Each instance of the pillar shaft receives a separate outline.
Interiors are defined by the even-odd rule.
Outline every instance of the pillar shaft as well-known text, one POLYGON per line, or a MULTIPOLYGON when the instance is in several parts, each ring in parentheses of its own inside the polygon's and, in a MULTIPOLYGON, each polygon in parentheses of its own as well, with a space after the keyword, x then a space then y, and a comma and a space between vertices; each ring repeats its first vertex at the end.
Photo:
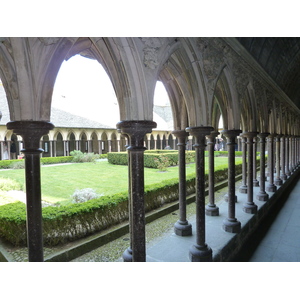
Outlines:
POLYGON ((241 134, 242 152, 242 185, 239 189, 240 192, 243 193, 247 193, 247 160, 246 155, 247 157, 247 146, 246 139, 247 141, 246 135, 245 137, 244 134, 242 136, 241 134))
POLYGON ((117 127, 121 133, 127 135, 129 139, 129 145, 127 149, 129 153, 129 160, 130 176, 129 180, 130 184, 130 218, 132 226, 131 233, 132 261, 135 262, 146 262, 146 249, 145 226, 145 216, 144 193, 144 152, 146 148, 144 146, 144 137, 146 133, 152 133, 152 128, 156 128, 156 123, 151 121, 122 121, 117 124, 117 127))
POLYGON ((262 133, 257 136, 260 138, 260 185, 260 190, 258 194, 257 195, 257 199, 261 201, 265 201, 269 199, 269 195, 266 193, 265 188, 265 171, 266 173, 265 166, 265 155, 266 137, 270 134, 268 133, 262 133))
POLYGON ((28 258, 30 262, 39 262, 43 261, 43 246, 42 223, 41 187, 40 166, 40 154, 44 151, 39 146, 41 137, 46 134, 52 129, 54 128, 53 124, 41 121, 16 121, 7 123, 7 128, 13 130, 14 133, 22 136, 24 143, 24 149, 20 150, 25 154, 25 172, 26 190, 27 232, 28 254, 28 258))
POLYGON ((281 177, 280 179, 281 161, 281 143, 280 138, 281 140, 281 135, 277 135, 275 138, 276 144, 276 161, 275 159, 276 167, 276 175, 275 182, 274 180, 275 185, 279 186, 283 184, 281 177))
POLYGON ((179 213, 180 217, 178 221, 174 224, 174 230, 175 234, 182 236, 187 236, 192 235, 192 228, 191 224, 187 221, 186 216, 186 161, 185 157, 186 143, 186 139, 189 134, 184 130, 179 130, 171 132, 178 138, 178 145, 177 143, 178 148, 179 170, 179 213))
POLYGON ((271 192, 275 192, 277 189, 277 188, 274 184, 274 136, 275 136, 274 134, 270 134, 268 138, 268 168, 269 178, 269 182, 266 188, 267 191, 271 192))
POLYGON ((185 130, 195 137, 196 143, 194 146, 195 148, 196 175, 196 244, 190 248, 190 257, 191 261, 199 262, 202 261, 212 261, 212 250, 208 247, 206 243, 205 228, 205 160, 205 136, 210 134, 213 130, 213 127, 189 127, 185 130))
POLYGON ((223 133, 227 139, 228 162, 228 217, 223 222, 223 229, 227 232, 236 233, 240 232, 241 228, 241 223, 236 219, 235 214, 235 144, 236 146, 235 138, 242 132, 239 130, 225 130, 221 133, 223 133))
POLYGON ((248 171, 247 192, 247 202, 244 204, 243 209, 244 212, 253 214, 257 212, 257 205, 254 204, 253 199, 253 177, 254 171, 253 173, 254 155, 254 150, 253 152, 254 144, 254 139, 258 133, 254 132, 247 132, 249 133, 244 133, 244 135, 247 139, 248 157, 248 167, 247 171, 248 171))
POLYGON ((283 181, 287 179, 286 170, 286 166, 285 168, 286 162, 286 140, 285 136, 282 136, 281 139, 281 162, 280 160, 281 168, 281 173, 280 177, 283 181))
POLYGON ((215 201, 215 184, 214 175, 215 177, 214 170, 214 151, 215 139, 219 133, 220 132, 212 132, 208 137, 207 135, 208 140, 207 144, 208 148, 209 169, 209 178, 208 176, 209 182, 209 203, 206 207, 206 215, 213 216, 218 216, 219 214, 219 208, 216 206, 215 201))
POLYGON ((259 186, 259 181, 257 179, 257 139, 258 138, 254 137, 253 142, 254 142, 253 147, 253 186, 255 186, 255 187, 259 186))

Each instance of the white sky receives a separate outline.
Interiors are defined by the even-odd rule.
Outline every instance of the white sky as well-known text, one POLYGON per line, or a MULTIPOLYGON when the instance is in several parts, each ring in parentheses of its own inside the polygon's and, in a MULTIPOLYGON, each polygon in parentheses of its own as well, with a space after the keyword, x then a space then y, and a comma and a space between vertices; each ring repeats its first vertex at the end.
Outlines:
MULTIPOLYGON (((79 55, 77 55, 66 61, 64 61, 59 72, 55 83, 52 101, 52 105, 57 108, 67 111, 74 114, 89 118, 104 124, 115 126, 120 120, 118 102, 113 87, 109 78, 102 66, 95 60, 85 58, 79 55)), ((169 98, 163 85, 161 82, 157 82, 154 99, 154 104, 164 104, 169 102, 169 98)))

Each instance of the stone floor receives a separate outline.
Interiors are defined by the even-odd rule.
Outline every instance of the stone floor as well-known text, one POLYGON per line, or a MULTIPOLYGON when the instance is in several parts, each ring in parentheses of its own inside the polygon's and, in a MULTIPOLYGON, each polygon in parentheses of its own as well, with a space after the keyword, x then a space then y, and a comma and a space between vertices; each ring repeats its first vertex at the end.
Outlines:
MULTIPOLYGON (((300 182, 299 180, 289 197, 285 205, 278 215, 274 222, 249 261, 252 262, 277 262, 281 261, 290 262, 296 262, 300 261, 300 199, 300 182)), ((174 234, 173 225, 178 219, 178 210, 172 214, 155 221, 147 225, 146 231, 149 236, 155 227, 164 227, 163 230, 158 230, 159 236, 153 237, 148 240, 146 248, 147 262, 189 262, 189 249, 195 242, 195 205, 188 205, 188 219, 193 227, 193 235, 188 237, 182 237, 174 234)), ((219 191, 219 198, 218 205, 220 209, 220 215, 217 217, 206 217, 206 238, 207 244, 212 248, 213 253, 217 253, 231 238, 233 234, 225 232, 221 229, 223 221, 227 214, 227 203, 223 200, 226 189, 219 191)), ((105 257, 104 252, 112 252, 120 246, 120 241, 129 240, 129 234, 102 247, 75 259, 74 261, 102 261, 105 257)), ((236 204, 236 218, 244 225, 252 215, 243 212, 242 207, 247 198, 246 194, 240 194, 237 190, 238 201, 236 204)), ((117 258, 112 260, 106 257, 107 261, 122 262, 122 250, 117 258)), ((264 205, 265 202, 254 200, 259 208, 264 205)), ((259 187, 254 187, 254 195, 259 191, 259 187)), ((240 182, 237 182, 235 186, 239 187, 240 182)), ((125 244, 122 249, 126 249, 125 244)), ((270 196, 274 193, 269 193, 270 196)))

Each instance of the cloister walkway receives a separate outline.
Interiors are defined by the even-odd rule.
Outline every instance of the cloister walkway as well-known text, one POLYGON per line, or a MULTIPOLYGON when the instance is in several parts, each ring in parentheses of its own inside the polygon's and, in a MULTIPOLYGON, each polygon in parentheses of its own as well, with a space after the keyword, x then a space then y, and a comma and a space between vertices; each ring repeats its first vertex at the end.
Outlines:
MULTIPOLYGON (((249 243, 245 246, 240 256, 235 258, 235 261, 250 262, 295 262, 300 261, 300 219, 297 217, 300 209, 300 181, 298 176, 297 182, 278 214, 273 213, 256 232, 249 243)), ((190 262, 189 255, 189 248, 194 244, 196 239, 195 230, 195 214, 190 214, 188 218, 193 228, 193 236, 185 237, 175 235, 172 226, 166 231, 149 242, 146 247, 146 262, 190 262)), ((217 202, 220 212, 220 216, 206 216, 206 242, 213 251, 213 259, 220 262, 219 253, 232 240, 233 234, 226 232, 222 229, 222 223, 227 214, 227 201, 221 200, 217 202)), ((254 215, 243 212, 242 207, 247 198, 247 194, 238 193, 239 182, 236 182, 236 193, 238 200, 236 207, 236 217, 241 223, 243 227, 254 215)), ((97 261, 97 249, 79 257, 72 261, 97 261)), ((259 211, 267 202, 255 200, 259 211)), ((109 249, 112 249, 119 244, 119 241, 112 241, 109 249)), ((170 215, 160 218, 161 220, 165 219, 170 225, 170 215)), ((226 188, 219 192, 222 199, 226 192, 226 188)), ((258 193, 260 187, 254 187, 254 196, 258 193)), ((176 218, 177 210, 171 214, 176 218)), ((121 262, 123 257, 119 257, 116 261, 121 262)), ((270 198, 274 193, 268 192, 270 198)), ((146 225, 146 232, 148 227, 152 223, 146 225)), ((123 235, 119 240, 125 240, 123 235)), ((278 191, 282 188, 278 186, 278 191)), ((187 206, 193 206, 193 203, 187 206)))

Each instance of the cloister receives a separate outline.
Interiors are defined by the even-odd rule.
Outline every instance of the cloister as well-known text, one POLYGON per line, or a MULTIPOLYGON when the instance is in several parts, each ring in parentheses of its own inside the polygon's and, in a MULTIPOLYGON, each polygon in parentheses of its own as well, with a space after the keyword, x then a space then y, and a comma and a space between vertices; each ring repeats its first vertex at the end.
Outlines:
MULTIPOLYGON (((213 147, 215 137, 221 134, 226 138, 228 154, 228 212, 221 229, 236 235, 241 231, 241 224, 235 214, 235 152, 239 140, 244 155, 242 191, 247 194, 247 200, 243 207, 244 214, 257 214, 256 201, 269 201, 266 191, 273 192, 299 170, 300 86, 299 82, 300 38, 233 38, 169 37, 163 38, 139 37, 79 37, 52 37, 28 38, 0 38, 0 76, 7 98, 11 121, 6 124, 10 139, 12 134, 22 137, 26 168, 27 222, 29 261, 44 261, 41 210, 40 165, 41 146, 48 149, 49 156, 66 155, 72 149, 83 149, 87 151, 118 151, 126 146, 129 158, 129 179, 130 185, 129 198, 131 246, 124 252, 124 260, 136 262, 146 261, 145 234, 144 190, 143 156, 146 148, 164 147, 163 140, 178 151, 180 164, 179 179, 180 197, 179 201, 180 217, 175 226, 176 235, 191 235, 191 224, 186 220, 185 205, 185 160, 186 140, 193 138, 196 155, 196 243, 190 250, 191 261, 212 261, 212 250, 206 242, 205 229, 205 215, 218 216, 218 208, 213 200, 214 184, 213 147), (105 138, 102 130, 65 131, 50 122, 51 100, 55 80, 62 62, 77 54, 95 59, 103 66, 112 82, 120 108, 120 122, 116 124, 116 129, 108 130, 105 138), (167 90, 173 114, 174 130, 170 133, 155 133, 156 124, 153 120, 153 95, 157 81, 161 81, 167 90), (207 146, 210 153, 209 175, 210 203, 205 208, 204 183, 204 151, 207 146), (256 178, 256 149, 260 151, 260 178, 256 178), (224 129, 218 133, 218 124, 222 116, 224 129), (254 196, 253 185, 260 185, 260 192, 254 196), (268 168, 264 155, 268 151, 268 168), (159 135, 160 145, 155 145, 159 135), (107 145, 103 147, 102 142, 107 140, 107 145)), ((4 142, 4 134, 0 138, 4 142)))

